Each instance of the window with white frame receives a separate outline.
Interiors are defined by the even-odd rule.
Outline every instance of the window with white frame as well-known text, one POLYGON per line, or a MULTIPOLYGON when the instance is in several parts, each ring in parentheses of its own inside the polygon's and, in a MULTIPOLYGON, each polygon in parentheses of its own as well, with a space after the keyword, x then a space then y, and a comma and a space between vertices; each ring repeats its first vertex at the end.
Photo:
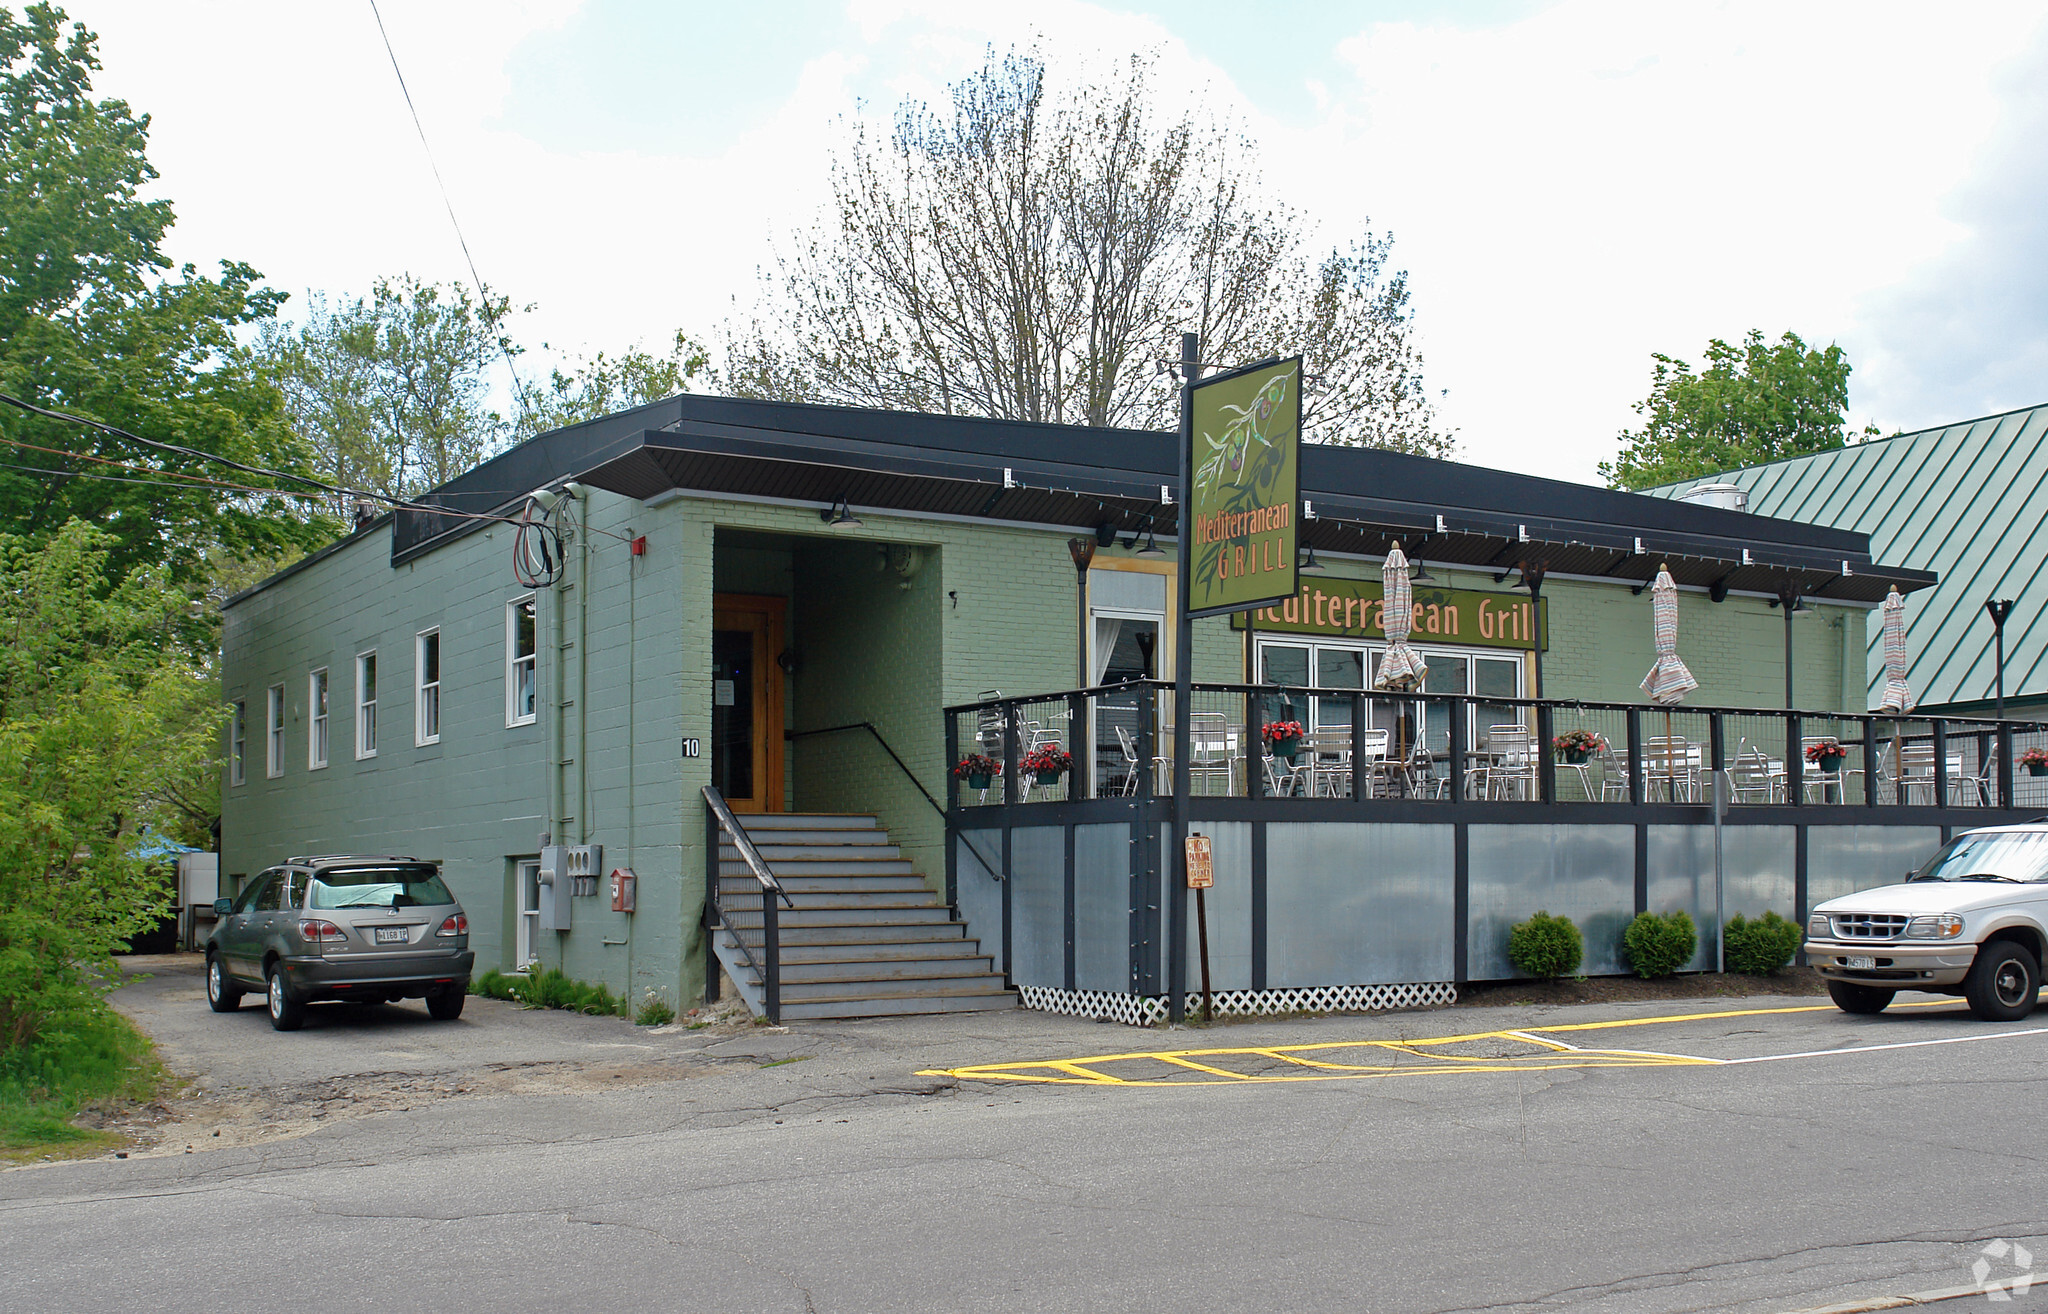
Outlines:
POLYGON ((232 705, 230 728, 230 745, 228 769, 230 786, 239 786, 245 783, 246 775, 246 703, 238 699, 232 705))
POLYGON ((281 684, 269 687, 266 714, 266 777, 279 778, 284 771, 285 723, 285 686, 281 684))
POLYGON ((374 649, 358 655, 355 660, 356 730, 355 756, 359 759, 374 757, 377 752, 377 654, 374 649))
POLYGON ((537 718, 537 636, 535 595, 529 595, 506 604, 506 698, 508 727, 532 724, 537 718))
POLYGON ((329 756, 329 672, 323 667, 310 672, 308 690, 309 740, 308 770, 327 768, 329 756))
POLYGON ((438 627, 418 633, 416 637, 416 709, 415 742, 420 746, 437 743, 440 738, 441 710, 441 636, 438 627))

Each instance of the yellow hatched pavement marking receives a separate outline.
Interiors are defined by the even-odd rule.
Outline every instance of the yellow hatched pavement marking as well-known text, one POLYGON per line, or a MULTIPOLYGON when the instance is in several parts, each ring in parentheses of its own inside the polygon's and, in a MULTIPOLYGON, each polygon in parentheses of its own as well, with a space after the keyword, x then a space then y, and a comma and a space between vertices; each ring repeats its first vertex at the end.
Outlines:
MULTIPOLYGON (((1425 1038, 1335 1041, 1276 1046, 1221 1047, 1105 1054, 1072 1059, 996 1063, 922 1071, 918 1075, 981 1081, 1140 1087, 1240 1085, 1610 1067, 1715 1066, 1744 1061, 1644 1050, 1581 1048, 1544 1033, 1571 1033, 1752 1016, 1834 1011, 1832 1004, 1699 1012, 1656 1017, 1530 1027, 1425 1038), (1187 1078, 1121 1077, 1098 1070, 1100 1064, 1148 1061, 1188 1070, 1187 1078), (1344 1063, 1307 1056, 1314 1052, 1338 1050, 1380 1050, 1420 1062, 1375 1064, 1344 1063), (1526 1045, 1528 1054, 1463 1055, 1435 1052, 1446 1046, 1483 1042, 1526 1045), (1240 1073, 1198 1060, 1246 1056, 1271 1061, 1280 1071, 1240 1073)), ((1897 1007, 1941 1007, 1950 1000, 1905 1003, 1897 1007)))

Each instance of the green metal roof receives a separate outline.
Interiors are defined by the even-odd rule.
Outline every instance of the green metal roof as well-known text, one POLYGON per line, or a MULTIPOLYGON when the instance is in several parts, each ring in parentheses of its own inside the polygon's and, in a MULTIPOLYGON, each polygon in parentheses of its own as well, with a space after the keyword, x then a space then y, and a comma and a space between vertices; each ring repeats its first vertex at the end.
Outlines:
MULTIPOLYGON (((1732 483, 1747 491, 1752 513, 1866 532, 1874 559, 1940 574, 1938 586, 1908 597, 1909 684, 1921 705, 1986 702, 1994 695, 1993 627, 1982 606, 1988 598, 2011 598, 2016 604, 2006 627, 2006 697, 2048 695, 2048 440, 2048 404, 2020 410, 1644 490, 1652 495, 1672 497, 1703 483, 1732 483)), ((1872 696, 1882 687, 1881 630, 1872 617, 1868 671, 1872 696)))

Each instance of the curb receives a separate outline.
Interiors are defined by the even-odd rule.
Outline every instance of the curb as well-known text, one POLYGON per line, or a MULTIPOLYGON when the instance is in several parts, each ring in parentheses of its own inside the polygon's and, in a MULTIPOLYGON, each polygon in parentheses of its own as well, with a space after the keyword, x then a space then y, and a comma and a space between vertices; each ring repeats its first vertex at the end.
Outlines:
POLYGON ((1785 1311, 1785 1314, 1865 1314, 1869 1312, 1920 1306, 1962 1298, 1987 1294, 1987 1289, 1979 1285, 1969 1285, 1890 1296, 1882 1296, 1843 1303, 1785 1311))

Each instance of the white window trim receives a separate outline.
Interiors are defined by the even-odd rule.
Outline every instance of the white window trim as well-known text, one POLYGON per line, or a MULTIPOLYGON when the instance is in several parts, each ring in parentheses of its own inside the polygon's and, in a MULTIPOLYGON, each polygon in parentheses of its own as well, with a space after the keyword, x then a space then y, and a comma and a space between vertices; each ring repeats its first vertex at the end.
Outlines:
POLYGON ((505 670, 506 726, 510 728, 534 724, 537 720, 539 700, 537 655, 539 648, 537 595, 530 593, 507 601, 505 612, 505 670), (527 603, 535 603, 534 655, 521 659, 517 653, 518 616, 520 608, 527 603), (518 669, 523 663, 532 670, 535 711, 524 714, 520 712, 518 694, 518 669))
POLYGON ((422 747, 439 743, 441 738, 442 690, 441 668, 445 665, 445 652, 440 650, 440 627, 434 626, 418 632, 415 638, 415 747, 422 747), (436 663, 436 678, 430 682, 426 680, 426 647, 431 637, 437 646, 436 663), (428 721, 431 709, 433 723, 430 733, 428 721))
POLYGON ((246 783, 246 700, 237 699, 232 702, 228 769, 229 786, 240 786, 246 783))
POLYGON ((320 667, 308 673, 308 771, 324 769, 329 765, 329 752, 331 748, 331 711, 332 693, 328 667, 320 667), (322 684, 326 685, 323 709, 322 684))
POLYGON ((284 773, 285 725, 286 721, 285 684, 279 684, 268 687, 266 705, 266 778, 280 778, 284 773))
POLYGON ((366 704, 364 675, 366 658, 374 662, 378 654, 375 648, 356 653, 354 665, 354 706, 353 729, 355 756, 358 761, 377 756, 375 743, 377 701, 371 698, 366 704), (364 713, 367 706, 369 713, 368 729, 373 743, 365 749, 365 724, 364 713))

